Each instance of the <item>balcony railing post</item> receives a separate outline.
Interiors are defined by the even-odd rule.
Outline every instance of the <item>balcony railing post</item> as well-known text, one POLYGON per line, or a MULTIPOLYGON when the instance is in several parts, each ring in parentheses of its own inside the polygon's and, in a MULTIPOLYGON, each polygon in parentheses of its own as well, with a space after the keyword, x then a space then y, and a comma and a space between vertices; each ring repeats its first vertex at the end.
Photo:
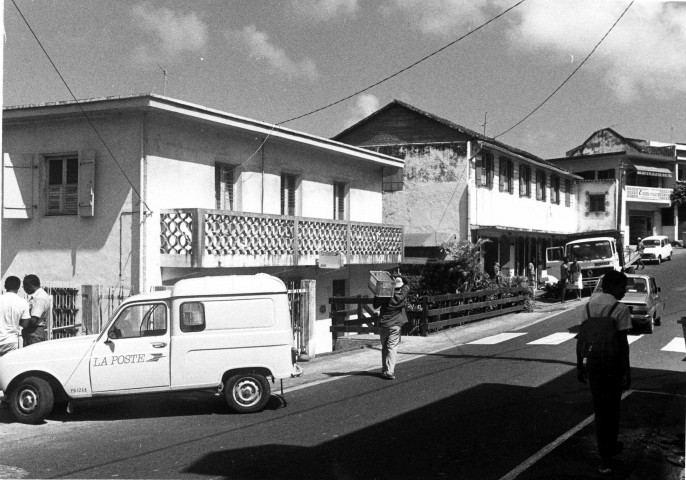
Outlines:
POLYGON ((299 235, 300 223, 298 217, 294 217, 293 241, 292 247, 293 251, 293 265, 295 266, 299 265, 299 256, 300 258, 299 249, 299 235))
POLYGON ((350 258, 352 251, 353 251, 352 246, 352 224, 349 222, 347 222, 346 229, 346 251, 342 253, 346 254, 346 259, 350 258))
POLYGON ((197 209, 196 214, 193 219, 193 236, 192 240, 193 244, 192 251, 192 266, 196 268, 203 268, 203 259, 205 251, 205 223, 206 209, 197 209))

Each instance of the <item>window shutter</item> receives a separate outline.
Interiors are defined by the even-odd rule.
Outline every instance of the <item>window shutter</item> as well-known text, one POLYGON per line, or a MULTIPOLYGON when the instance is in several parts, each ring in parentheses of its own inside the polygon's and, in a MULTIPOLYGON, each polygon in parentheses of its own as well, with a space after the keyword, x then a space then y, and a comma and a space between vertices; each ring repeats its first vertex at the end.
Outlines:
POLYGON ((69 214, 78 212, 79 216, 86 217, 90 217, 94 216, 94 192, 95 170, 95 150, 86 150, 79 153, 78 184, 78 191, 72 191, 68 188, 66 194, 66 199, 65 212, 69 214))
POLYGON ((476 185, 478 186, 482 186, 482 169, 483 161, 482 157, 483 153, 481 154, 476 156, 475 163, 475 175, 476 185))
POLYGON ((30 154, 15 154, 3 153, 2 187, 3 201, 3 218, 28 219, 33 218, 33 210, 37 203, 38 184, 37 165, 37 157, 30 154))

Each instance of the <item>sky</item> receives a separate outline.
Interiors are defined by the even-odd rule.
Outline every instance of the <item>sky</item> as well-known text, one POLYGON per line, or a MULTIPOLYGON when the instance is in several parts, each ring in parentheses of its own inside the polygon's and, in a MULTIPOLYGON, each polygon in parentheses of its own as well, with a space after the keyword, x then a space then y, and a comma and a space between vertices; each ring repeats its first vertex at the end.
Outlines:
POLYGON ((330 138, 395 99, 544 158, 559 158, 600 129, 610 127, 625 137, 686 144, 686 1, 636 0, 591 56, 557 93, 525 122, 499 137, 540 105, 580 65, 626 9, 632 0, 526 0, 485 27, 475 30, 521 0, 13 0, 5 0, 4 106, 12 106, 73 99, 19 14, 15 2, 77 99, 154 93, 270 123, 280 123, 328 105, 379 82, 467 34, 465 38, 385 82, 336 105, 300 119, 283 123, 285 127, 330 138))

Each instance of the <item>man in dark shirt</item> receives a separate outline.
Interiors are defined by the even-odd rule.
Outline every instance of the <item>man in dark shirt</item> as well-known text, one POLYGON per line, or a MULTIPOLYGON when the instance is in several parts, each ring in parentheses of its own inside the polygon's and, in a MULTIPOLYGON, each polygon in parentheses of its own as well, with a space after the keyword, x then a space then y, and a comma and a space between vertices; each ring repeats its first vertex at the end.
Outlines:
POLYGON ((406 277, 396 277, 394 292, 392 297, 379 297, 375 296, 373 306, 380 309, 378 325, 382 349, 382 378, 389 380, 395 379, 394 369, 397 357, 397 347, 400 341, 401 326, 408 321, 404 310, 406 305, 406 301, 410 288, 406 277))

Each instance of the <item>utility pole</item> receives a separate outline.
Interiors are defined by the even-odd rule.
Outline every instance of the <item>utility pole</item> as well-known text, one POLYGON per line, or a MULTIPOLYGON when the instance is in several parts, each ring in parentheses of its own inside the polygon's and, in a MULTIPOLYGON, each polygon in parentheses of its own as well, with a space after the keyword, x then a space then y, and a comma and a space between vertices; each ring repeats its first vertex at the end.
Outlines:
POLYGON ((487 112, 485 112, 484 115, 484 121, 481 125, 483 128, 483 135, 486 136, 486 127, 488 122, 487 121, 487 112))

